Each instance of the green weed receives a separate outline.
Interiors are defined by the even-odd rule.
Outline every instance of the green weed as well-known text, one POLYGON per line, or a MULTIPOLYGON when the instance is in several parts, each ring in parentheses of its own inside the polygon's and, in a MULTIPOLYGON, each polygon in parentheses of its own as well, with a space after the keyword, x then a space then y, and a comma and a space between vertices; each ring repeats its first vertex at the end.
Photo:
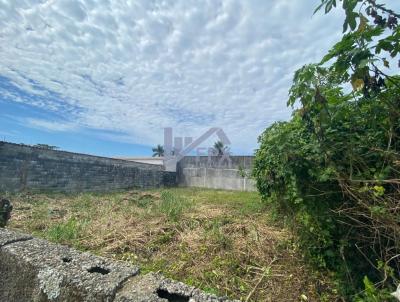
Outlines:
POLYGON ((174 222, 178 222, 184 210, 191 207, 191 203, 189 200, 170 191, 161 191, 161 200, 159 204, 158 209, 161 213, 165 214, 170 221, 174 222))
POLYGON ((78 222, 75 218, 71 218, 67 221, 62 223, 56 224, 49 228, 46 232, 46 237, 50 240, 56 242, 67 242, 72 241, 78 239, 82 230, 82 224, 78 222))
POLYGON ((148 195, 143 195, 145 196, 141 196, 136 200, 135 204, 139 207, 142 208, 146 208, 154 202, 154 198, 153 197, 148 195))
POLYGON ((222 227, 232 222, 231 221, 228 217, 219 217, 212 220, 211 221, 206 228, 208 230, 207 234, 208 233, 210 240, 219 246, 223 249, 227 249, 231 248, 232 244, 232 239, 228 236, 224 234, 222 227))

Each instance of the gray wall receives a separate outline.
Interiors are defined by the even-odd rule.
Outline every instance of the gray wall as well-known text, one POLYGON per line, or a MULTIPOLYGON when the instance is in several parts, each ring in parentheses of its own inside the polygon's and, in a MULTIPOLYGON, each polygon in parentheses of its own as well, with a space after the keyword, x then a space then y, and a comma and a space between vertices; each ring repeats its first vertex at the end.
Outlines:
POLYGON ((13 192, 25 190, 56 191, 74 192, 85 191, 108 191, 133 188, 152 188, 176 185, 176 177, 175 173, 163 171, 163 166, 153 165, 128 161, 61 151, 48 150, 24 145, 0 142, 0 191, 9 191, 13 192))
POLYGON ((254 180, 250 178, 254 157, 252 156, 229 156, 230 161, 229 161, 219 156, 210 156, 212 157, 202 156, 198 157, 194 156, 187 156, 177 163, 177 173, 178 185, 186 187, 201 187, 219 189, 246 191, 256 191, 255 182, 254 180), (244 178, 241 174, 240 170, 244 171, 246 175, 244 178))

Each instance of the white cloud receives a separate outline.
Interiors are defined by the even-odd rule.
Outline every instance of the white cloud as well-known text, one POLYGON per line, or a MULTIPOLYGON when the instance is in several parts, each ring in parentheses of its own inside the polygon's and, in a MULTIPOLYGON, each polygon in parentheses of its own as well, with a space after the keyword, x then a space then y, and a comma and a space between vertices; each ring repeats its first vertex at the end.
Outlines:
MULTIPOLYGON (((319 14, 312 17, 313 9, 320 1, 286 0, 253 1, 225 0, 179 0, 175 1, 157 0, 118 1, 68 0, 27 1, 3 0, 0 4, 0 75, 11 79, 14 84, 28 93, 42 96, 41 101, 19 98, 15 100, 64 114, 65 118, 74 122, 61 124, 35 119, 30 120, 30 126, 63 131, 86 127, 124 132, 123 139, 130 135, 135 143, 150 144, 162 143, 163 127, 170 126, 181 135, 197 135, 211 126, 221 126, 232 140, 234 149, 249 151, 256 147, 257 136, 273 121, 287 119, 291 112, 286 106, 287 94, 294 71, 304 64, 317 61, 340 36, 342 21, 339 10, 327 16, 319 14), (36 89, 31 81, 55 93, 36 89)), ((10 92, 0 91, 3 95, 10 92)))
POLYGON ((31 118, 27 118, 23 119, 20 119, 20 122, 27 123, 28 127, 39 129, 43 129, 52 132, 61 132, 72 131, 76 131, 79 129, 77 125, 76 124, 57 121, 50 121, 41 119, 31 118))

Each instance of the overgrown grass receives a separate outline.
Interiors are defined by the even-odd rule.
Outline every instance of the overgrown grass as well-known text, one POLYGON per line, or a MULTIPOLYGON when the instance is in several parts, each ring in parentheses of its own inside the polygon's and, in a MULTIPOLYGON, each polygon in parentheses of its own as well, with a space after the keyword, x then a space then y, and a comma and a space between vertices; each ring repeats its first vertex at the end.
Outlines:
POLYGON ((62 222, 54 225, 47 229, 45 234, 48 239, 55 242, 66 243, 70 242, 79 238, 79 235, 82 227, 80 223, 74 218, 69 218, 66 222, 62 222))
POLYGON ((303 294, 311 301, 325 300, 332 301, 335 296, 328 278, 317 272, 313 272, 303 261, 292 235, 278 223, 272 221, 270 214, 256 192, 238 192, 189 188, 175 188, 166 190, 133 191, 107 194, 17 194, 8 196, 15 206, 10 227, 20 229, 59 243, 65 244, 100 255, 140 265, 143 272, 159 271, 167 276, 201 288, 211 293, 249 301, 298 301, 303 294))
POLYGON ((161 194, 161 198, 158 209, 161 213, 165 214, 170 221, 176 222, 181 218, 183 211, 191 206, 190 202, 188 199, 173 193, 174 192, 168 191, 162 191, 161 194))

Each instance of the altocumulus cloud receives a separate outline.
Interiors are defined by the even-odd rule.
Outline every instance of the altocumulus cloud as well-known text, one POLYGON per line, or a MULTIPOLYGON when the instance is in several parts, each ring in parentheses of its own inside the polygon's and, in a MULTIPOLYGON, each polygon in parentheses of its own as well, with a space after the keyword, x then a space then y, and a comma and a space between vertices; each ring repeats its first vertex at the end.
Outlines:
POLYGON ((287 93, 295 70, 305 64, 318 61, 340 36, 342 17, 339 10, 328 16, 311 14, 319 1, 289 0, 203 0, 159 0, 116 1, 106 0, 0 0, 0 77, 9 85, 0 85, 0 96, 10 101, 26 103, 62 115, 64 123, 58 126, 56 121, 40 120, 33 116, 26 120, 28 125, 55 131, 73 131, 86 128, 122 132, 113 139, 153 145, 162 141, 162 127, 171 126, 181 135, 196 135, 212 126, 223 127, 233 143, 233 150, 249 152, 256 147, 257 136, 272 122, 290 118, 290 109, 286 108, 287 93), (22 96, 14 91, 24 91, 22 96))

